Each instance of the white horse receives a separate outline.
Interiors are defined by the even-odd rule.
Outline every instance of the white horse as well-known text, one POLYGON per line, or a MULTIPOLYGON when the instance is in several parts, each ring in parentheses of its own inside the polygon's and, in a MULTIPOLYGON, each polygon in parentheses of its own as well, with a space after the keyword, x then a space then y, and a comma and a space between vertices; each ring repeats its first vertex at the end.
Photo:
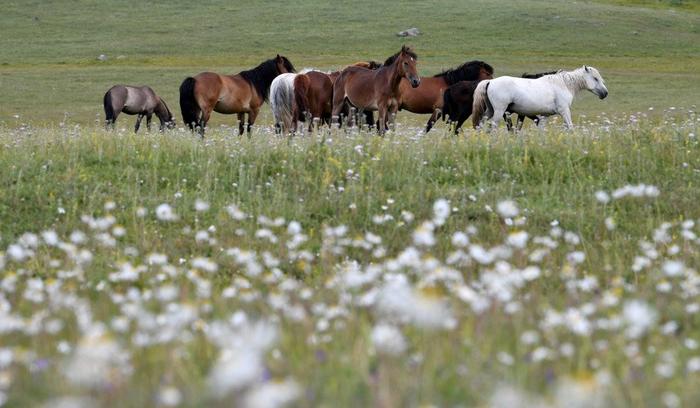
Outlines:
POLYGON ((276 131, 284 133, 293 132, 297 129, 292 129, 295 122, 293 116, 294 90, 294 80, 297 74, 293 73, 285 73, 275 77, 271 84, 269 100, 274 118, 276 131))
MULTIPOLYGON (((578 92, 585 89, 590 91, 602 99, 608 96, 608 92, 603 79, 597 69, 588 66, 584 66, 572 71, 563 71, 536 79, 530 79, 505 76, 490 80, 483 80, 476 88, 473 99, 473 115, 472 119, 475 129, 481 124, 483 116, 491 120, 492 126, 497 126, 505 112, 517 113, 527 116, 547 117, 556 114, 561 115, 568 129, 573 127, 570 108, 574 98, 578 92)), ((545 120, 540 120, 542 126, 545 120)))

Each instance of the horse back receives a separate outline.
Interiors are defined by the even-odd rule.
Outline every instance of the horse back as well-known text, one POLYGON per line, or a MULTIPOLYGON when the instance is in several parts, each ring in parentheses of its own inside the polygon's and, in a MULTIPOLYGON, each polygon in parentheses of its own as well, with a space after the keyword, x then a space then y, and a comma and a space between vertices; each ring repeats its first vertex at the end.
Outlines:
POLYGON ((353 66, 344 68, 334 85, 334 93, 339 92, 345 95, 350 101, 354 105, 359 108, 375 107, 377 104, 377 89, 380 89, 380 86, 376 85, 378 70, 371 70, 364 68, 353 66))

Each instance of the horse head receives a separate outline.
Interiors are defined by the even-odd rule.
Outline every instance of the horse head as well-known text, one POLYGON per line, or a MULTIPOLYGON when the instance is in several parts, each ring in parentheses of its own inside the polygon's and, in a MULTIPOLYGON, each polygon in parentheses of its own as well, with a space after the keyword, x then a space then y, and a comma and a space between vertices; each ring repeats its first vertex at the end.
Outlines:
POLYGON ((602 77, 597 69, 589 66, 584 65, 582 71, 586 86, 587 89, 596 95, 601 99, 607 98, 608 91, 605 85, 604 81, 602 77))
POLYGON ((493 79, 493 68, 488 64, 482 61, 480 67, 478 80, 488 80, 493 79))
POLYGON ((161 122, 160 130, 169 129, 175 129, 176 123, 172 113, 167 105, 163 99, 160 99, 160 103, 156 108, 156 114, 161 122))
POLYGON ((398 72, 401 77, 405 77, 414 89, 419 86, 421 81, 417 71, 417 55, 409 48, 404 45, 398 57, 395 62, 397 65, 398 72))
POLYGON ((294 67, 290 61, 285 57, 278 54, 276 55, 275 61, 277 68, 278 74, 287 73, 292 73, 296 72, 294 67))

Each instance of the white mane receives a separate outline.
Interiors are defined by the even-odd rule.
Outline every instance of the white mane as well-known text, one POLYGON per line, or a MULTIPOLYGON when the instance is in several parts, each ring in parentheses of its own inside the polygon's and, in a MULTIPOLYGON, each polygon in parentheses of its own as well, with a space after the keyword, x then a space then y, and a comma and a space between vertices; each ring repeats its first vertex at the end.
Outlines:
POLYGON ((558 80, 574 94, 578 93, 579 91, 587 88, 586 81, 584 75, 584 68, 579 68, 572 71, 560 71, 554 74, 543 77, 552 80, 558 80))

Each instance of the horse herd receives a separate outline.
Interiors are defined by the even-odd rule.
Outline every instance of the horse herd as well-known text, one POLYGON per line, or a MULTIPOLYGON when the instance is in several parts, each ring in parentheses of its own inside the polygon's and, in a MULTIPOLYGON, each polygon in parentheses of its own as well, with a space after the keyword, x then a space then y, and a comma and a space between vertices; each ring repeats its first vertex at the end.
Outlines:
MULTIPOLYGON (((595 68, 586 66, 570 71, 554 71, 516 77, 493 77, 493 68, 484 61, 470 61, 430 77, 422 77, 417 73, 417 54, 406 46, 382 63, 372 61, 358 62, 339 71, 325 73, 312 69, 298 73, 286 57, 278 55, 252 69, 228 76, 206 71, 185 79, 180 86, 180 105, 183 121, 192 130, 203 136, 212 111, 227 114, 238 114, 239 133, 250 132, 263 103, 269 100, 278 132, 293 133, 299 129, 299 122, 306 122, 310 130, 314 126, 353 126, 362 120, 382 134, 392 125, 398 110, 431 115, 425 129, 427 133, 441 116, 454 124, 455 133, 470 115, 474 126, 480 127, 485 117, 493 127, 503 118, 511 130, 510 113, 518 113, 517 129, 521 127, 525 116, 541 125, 546 117, 556 114, 561 115, 567 127, 572 128, 570 106, 574 97, 580 90, 589 90, 603 100, 608 94, 603 78, 595 68), (373 111, 379 115, 375 123, 373 111)), ((146 117, 149 130, 153 113, 159 118, 161 130, 174 127, 175 121, 166 103, 149 86, 137 87, 118 85, 109 89, 103 98, 107 127, 112 127, 120 112, 138 115, 135 131, 139 129, 142 118, 146 117)))

